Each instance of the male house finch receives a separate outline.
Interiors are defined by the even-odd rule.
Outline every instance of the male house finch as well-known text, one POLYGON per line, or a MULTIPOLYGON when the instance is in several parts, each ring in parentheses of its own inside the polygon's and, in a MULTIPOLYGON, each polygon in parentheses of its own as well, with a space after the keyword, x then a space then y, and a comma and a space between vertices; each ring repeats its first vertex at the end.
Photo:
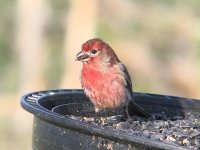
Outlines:
POLYGON ((111 109, 115 110, 123 107, 125 111, 126 116, 129 117, 134 113, 144 117, 149 117, 150 115, 135 103, 134 103, 133 99, 132 84, 130 76, 124 64, 122 64, 113 50, 107 43, 98 38, 93 39, 89 40, 82 45, 82 51, 79 52, 76 57, 76 61, 83 61, 83 66, 81 74, 81 83, 85 93, 87 97, 88 96, 95 107, 95 111, 97 112, 104 109, 111 109))

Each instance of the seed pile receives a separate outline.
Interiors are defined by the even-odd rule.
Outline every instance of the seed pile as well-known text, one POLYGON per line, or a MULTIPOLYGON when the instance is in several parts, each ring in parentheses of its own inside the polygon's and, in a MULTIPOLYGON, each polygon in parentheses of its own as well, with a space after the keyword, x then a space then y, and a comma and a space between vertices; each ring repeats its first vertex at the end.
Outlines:
POLYGON ((149 139, 157 141, 161 141, 169 144, 186 147, 190 149, 193 149, 200 150, 200 114, 199 112, 193 113, 195 112, 188 112, 184 117, 180 115, 168 116, 164 113, 158 113, 152 114, 152 117, 148 119, 142 118, 137 116, 133 116, 133 117, 127 120, 122 116, 120 115, 108 117, 84 117, 68 115, 67 117, 73 119, 77 120, 103 128, 125 133, 131 136, 131 135, 138 136, 149 139))

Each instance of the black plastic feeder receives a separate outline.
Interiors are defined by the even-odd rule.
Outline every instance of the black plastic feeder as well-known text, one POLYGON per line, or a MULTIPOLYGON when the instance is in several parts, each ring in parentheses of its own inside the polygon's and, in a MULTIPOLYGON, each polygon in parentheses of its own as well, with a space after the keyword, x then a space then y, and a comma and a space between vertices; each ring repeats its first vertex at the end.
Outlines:
MULTIPOLYGON (((32 146, 34 150, 92 150, 101 149, 120 150, 124 149, 143 150, 147 149, 160 150, 168 149, 173 150, 179 150, 188 149, 188 147, 180 146, 169 142, 167 143, 162 141, 149 139, 142 136, 132 135, 125 132, 118 132, 116 129, 106 128, 92 124, 87 123, 76 118, 78 116, 87 117, 94 116, 93 106, 84 94, 82 90, 51 90, 47 91, 43 91, 35 92, 24 95, 21 99, 21 104, 23 108, 34 115, 32 141, 32 146), (70 118, 69 115, 74 116, 74 118, 70 118)), ((187 117, 187 112, 192 112, 199 113, 200 109, 200 101, 192 99, 188 99, 176 97, 159 95, 142 93, 135 93, 135 102, 151 113, 158 113, 162 112, 174 116, 178 115, 180 116, 187 117)), ((99 115, 106 116, 120 115, 120 113, 109 112, 105 112, 99 115)))

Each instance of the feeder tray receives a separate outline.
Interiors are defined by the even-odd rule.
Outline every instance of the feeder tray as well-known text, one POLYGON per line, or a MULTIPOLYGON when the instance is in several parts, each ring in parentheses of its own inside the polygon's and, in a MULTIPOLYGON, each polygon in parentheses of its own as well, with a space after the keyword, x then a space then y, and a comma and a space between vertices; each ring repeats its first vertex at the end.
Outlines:
MULTIPOLYGON (((180 146, 169 143, 148 139, 141 136, 131 135, 124 132, 118 132, 115 130, 87 123, 78 119, 74 119, 66 116, 93 117, 94 115, 94 109, 92 104, 86 96, 84 95, 83 90, 50 90, 48 91, 40 91, 27 94, 21 98, 21 104, 23 108, 34 115, 32 141, 32 146, 34 150, 42 149, 55 150, 72 150, 76 149, 81 150, 93 150, 97 149, 114 150, 128 149, 141 150, 149 149, 156 150, 162 150, 169 149, 180 150, 189 149, 186 147, 180 146)), ((199 112, 200 105, 200 101, 192 99, 187 99, 178 97, 161 95, 142 93, 135 93, 135 102, 146 110, 151 113, 158 113, 163 112, 172 116, 178 115, 185 117, 189 111, 195 112, 199 112)), ((121 112, 105 111, 99 114, 101 116, 106 116, 121 115, 121 112)))

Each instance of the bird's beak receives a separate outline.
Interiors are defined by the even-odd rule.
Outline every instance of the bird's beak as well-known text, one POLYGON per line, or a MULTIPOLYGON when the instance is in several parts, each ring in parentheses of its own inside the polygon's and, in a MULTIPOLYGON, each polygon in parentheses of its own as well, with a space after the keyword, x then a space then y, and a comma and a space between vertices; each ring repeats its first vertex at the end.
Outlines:
POLYGON ((88 56, 87 52, 81 51, 76 55, 76 61, 80 61, 85 62, 89 60, 89 54, 88 56))

